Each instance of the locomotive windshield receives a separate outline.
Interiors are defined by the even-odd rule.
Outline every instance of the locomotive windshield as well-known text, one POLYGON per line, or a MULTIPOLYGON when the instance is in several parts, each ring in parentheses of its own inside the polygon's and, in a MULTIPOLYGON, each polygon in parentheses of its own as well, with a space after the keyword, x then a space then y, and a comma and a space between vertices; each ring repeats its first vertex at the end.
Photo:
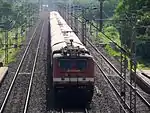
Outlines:
POLYGON ((87 68, 87 60, 85 59, 60 59, 59 62, 59 67, 64 70, 83 70, 87 68))

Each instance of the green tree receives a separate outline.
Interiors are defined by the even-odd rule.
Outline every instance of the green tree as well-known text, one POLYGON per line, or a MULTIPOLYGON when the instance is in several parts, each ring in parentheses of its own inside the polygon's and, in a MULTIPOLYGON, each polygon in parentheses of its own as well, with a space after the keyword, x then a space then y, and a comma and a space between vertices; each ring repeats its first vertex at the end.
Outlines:
POLYGON ((138 42, 137 45, 137 55, 140 56, 144 57, 146 56, 147 58, 150 57, 150 53, 146 53, 146 49, 148 48, 150 44, 149 44, 148 40, 150 40, 150 30, 148 26, 150 25, 150 1, 148 0, 129 0, 123 1, 125 0, 120 0, 120 1, 115 11, 116 12, 114 18, 118 20, 127 20, 121 23, 116 23, 117 27, 120 26, 118 27, 122 28, 122 42, 128 46, 130 48, 131 39, 133 32, 132 33, 133 29, 134 26, 137 34, 136 38, 138 42), (143 48, 142 52, 141 49, 141 48, 143 48))

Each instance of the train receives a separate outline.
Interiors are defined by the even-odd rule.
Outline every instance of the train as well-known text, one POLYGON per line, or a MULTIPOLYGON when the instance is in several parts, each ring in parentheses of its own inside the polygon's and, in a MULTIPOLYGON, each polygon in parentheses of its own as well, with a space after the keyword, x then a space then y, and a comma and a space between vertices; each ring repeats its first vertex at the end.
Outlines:
POLYGON ((52 87, 55 98, 64 98, 77 100, 81 102, 83 102, 87 104, 91 103, 94 91, 94 85, 95 81, 94 77, 95 73, 95 66, 94 62, 93 57, 80 40, 74 32, 60 14, 56 11, 51 11, 49 14, 49 23, 50 31, 49 29, 51 40, 50 38, 51 46, 51 66, 52 83, 52 87))

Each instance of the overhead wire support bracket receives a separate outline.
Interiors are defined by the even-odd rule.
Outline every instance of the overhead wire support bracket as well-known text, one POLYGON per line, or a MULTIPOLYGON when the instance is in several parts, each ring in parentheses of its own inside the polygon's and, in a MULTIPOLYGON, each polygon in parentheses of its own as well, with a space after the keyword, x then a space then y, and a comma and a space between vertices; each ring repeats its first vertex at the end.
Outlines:
POLYGON ((137 66, 136 57, 136 30, 137 29, 133 28, 133 36, 131 38, 131 51, 130 66, 130 83, 134 88, 135 89, 130 88, 130 108, 133 113, 136 113, 136 70, 137 66))
MULTIPOLYGON (((125 106, 126 102, 126 81, 125 83, 126 79, 126 73, 128 66, 127 54, 125 53, 126 52, 121 50, 120 53, 121 51, 121 63, 120 61, 121 68, 120 72, 121 78, 119 79, 120 85, 120 95, 123 100, 122 102, 121 102, 124 108, 127 106, 125 106)), ((120 113, 125 113, 125 112, 122 108, 122 106, 120 106, 120 113)), ((121 39, 122 37, 122 27, 121 29, 121 39)), ((123 49, 122 45, 123 47, 123 43, 121 41, 121 46, 123 49)))
MULTIPOLYGON (((141 102, 145 102, 143 103, 148 106, 149 109, 150 107, 150 103, 143 97, 141 95, 138 91, 135 90, 137 90, 134 86, 130 85, 131 84, 127 81, 125 81, 120 75, 122 74, 114 67, 112 68, 116 71, 114 72, 118 72, 117 73, 120 77, 126 84, 128 86, 135 91, 136 95, 143 101, 141 102)), ((103 32, 102 32, 105 36, 115 44, 122 52, 123 54, 127 54, 125 55, 129 57, 130 56, 132 55, 130 54, 131 52, 127 50, 124 49, 124 47, 122 47, 115 42, 111 39, 109 38, 111 37, 109 37, 103 32)), ((89 21, 90 25, 99 30, 99 28, 95 26, 91 21, 90 23, 89 21)), ((118 20, 121 21, 125 22, 129 21, 126 19, 122 19, 124 20, 118 20)), ((82 23, 82 22, 79 18, 78 20, 77 18, 78 22, 82 23)), ((86 20, 83 16, 82 19, 83 17, 86 21, 87 19, 86 20)), ((76 17, 76 15, 73 16, 76 17)), ((127 61, 126 64, 127 66, 127 61)))

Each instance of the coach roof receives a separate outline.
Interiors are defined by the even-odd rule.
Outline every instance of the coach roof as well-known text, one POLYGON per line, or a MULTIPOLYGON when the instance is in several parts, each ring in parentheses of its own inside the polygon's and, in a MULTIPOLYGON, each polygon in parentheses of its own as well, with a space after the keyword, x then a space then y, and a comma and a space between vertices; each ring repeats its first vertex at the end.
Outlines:
POLYGON ((75 47, 79 46, 81 48, 85 49, 87 52, 87 50, 84 45, 83 45, 79 39, 69 26, 67 24, 64 20, 59 14, 59 13, 54 11, 50 13, 50 17, 51 33, 51 42, 52 52, 59 50, 64 47, 67 46, 67 43, 70 43, 70 39, 73 39, 73 46, 75 47))

